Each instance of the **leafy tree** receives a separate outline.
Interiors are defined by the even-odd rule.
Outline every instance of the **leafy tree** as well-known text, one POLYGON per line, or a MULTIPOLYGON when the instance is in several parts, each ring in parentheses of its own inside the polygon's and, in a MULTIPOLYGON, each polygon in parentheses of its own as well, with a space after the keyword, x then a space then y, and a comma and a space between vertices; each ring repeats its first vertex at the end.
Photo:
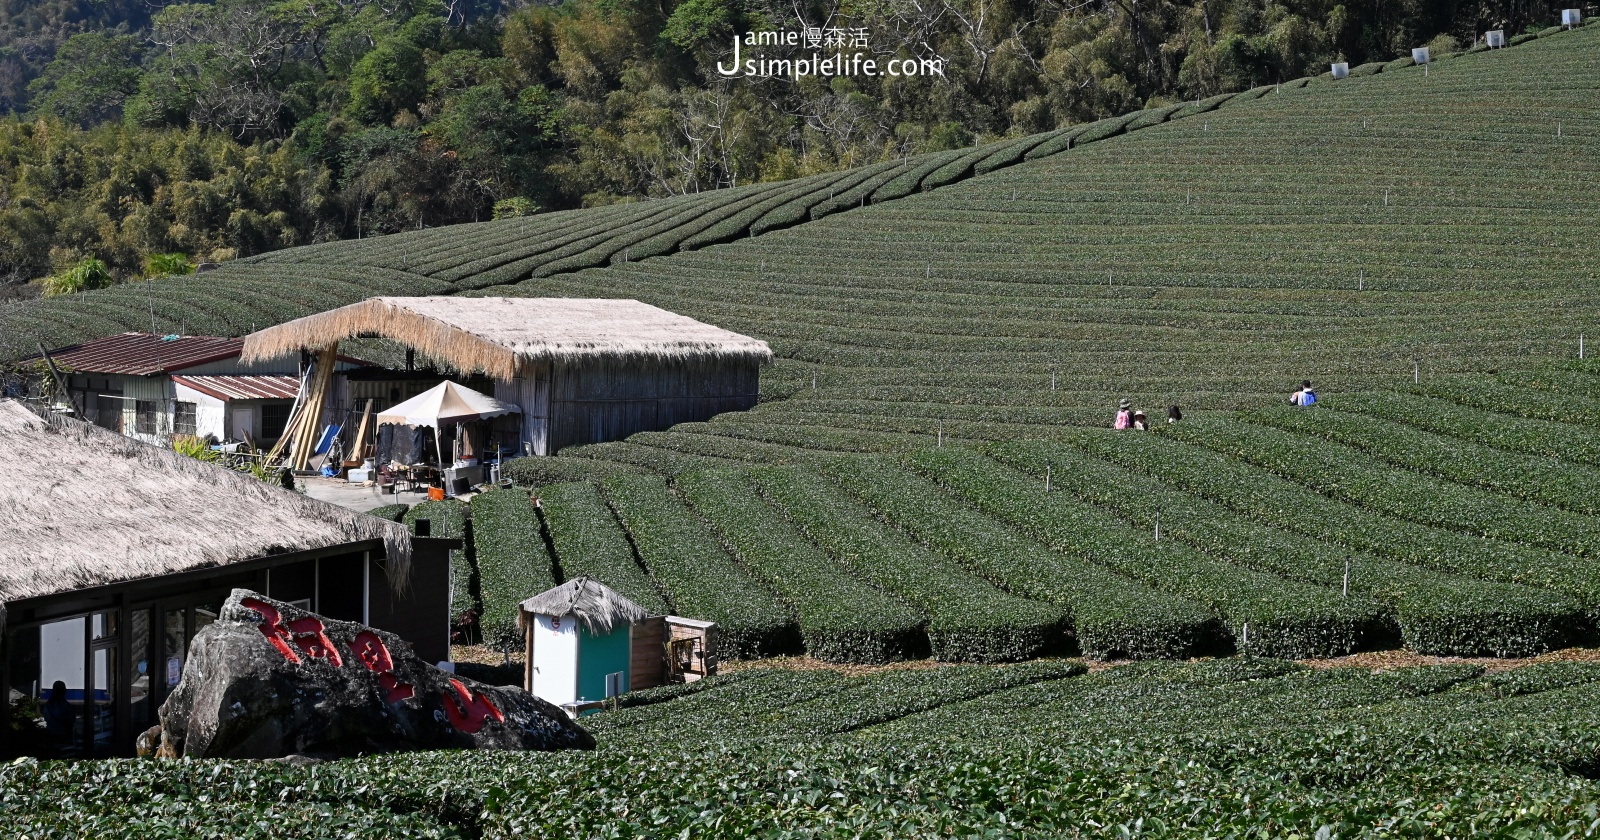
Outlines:
POLYGON ((55 59, 46 66, 42 75, 28 86, 36 111, 86 126, 119 116, 123 102, 138 90, 141 73, 139 66, 141 51, 134 36, 88 32, 72 36, 57 50, 55 59))

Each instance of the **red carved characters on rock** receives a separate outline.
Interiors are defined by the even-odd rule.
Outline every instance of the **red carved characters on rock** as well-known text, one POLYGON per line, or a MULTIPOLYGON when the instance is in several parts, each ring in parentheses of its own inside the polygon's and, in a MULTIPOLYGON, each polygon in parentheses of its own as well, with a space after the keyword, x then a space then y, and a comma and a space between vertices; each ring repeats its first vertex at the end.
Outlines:
POLYGON ((485 696, 476 694, 468 689, 457 679, 448 680, 457 696, 452 696, 448 693, 444 694, 442 706, 451 725, 459 731, 469 734, 477 733, 491 719, 497 722, 504 722, 504 716, 485 696))
POLYGON ((325 625, 316 617, 304 617, 289 622, 288 627, 293 634, 295 643, 308 657, 327 659, 332 666, 336 668, 343 666, 342 658, 337 648, 325 632, 325 625))
POLYGON ((270 643, 290 662, 298 664, 301 660, 288 645, 288 641, 291 637, 288 629, 283 626, 281 613, 274 606, 255 598, 246 598, 240 601, 241 606, 257 611, 262 617, 262 622, 259 626, 260 631, 265 635, 270 643))
POLYGON ((415 689, 412 685, 401 682, 392 672, 394 667, 392 657, 386 646, 376 634, 370 631, 362 631, 354 637, 352 644, 352 652, 368 669, 378 674, 379 685, 384 689, 386 702, 392 704, 415 696, 415 689))
MULTIPOLYGON (((327 634, 325 624, 318 618, 307 616, 284 623, 282 613, 271 604, 256 598, 244 598, 239 604, 260 613, 262 620, 258 628, 273 646, 291 663, 300 664, 302 660, 295 647, 308 658, 325 660, 335 668, 342 667, 344 660, 336 644, 327 634)), ((384 690, 386 703, 393 704, 417 696, 415 685, 401 682, 395 674, 393 657, 381 637, 370 630, 362 630, 352 640, 349 650, 356 660, 376 675, 379 686, 384 690)), ((449 682, 451 689, 442 695, 441 704, 449 724, 462 733, 475 734, 490 722, 504 722, 505 716, 486 696, 475 693, 453 677, 449 682)))

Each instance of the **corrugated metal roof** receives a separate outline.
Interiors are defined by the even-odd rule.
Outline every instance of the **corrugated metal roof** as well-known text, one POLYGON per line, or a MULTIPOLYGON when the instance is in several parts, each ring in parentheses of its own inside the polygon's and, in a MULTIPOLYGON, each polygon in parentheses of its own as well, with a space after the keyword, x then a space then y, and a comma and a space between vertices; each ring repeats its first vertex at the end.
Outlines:
POLYGON ((294 399, 298 393, 300 382, 297 377, 284 375, 208 375, 204 376, 173 376, 171 381, 224 401, 262 399, 294 399))
POLYGON ((201 336, 181 336, 171 339, 147 333, 129 332, 53 351, 50 355, 54 362, 75 372, 108 374, 151 375, 169 372, 237 356, 241 353, 243 339, 237 338, 201 336))

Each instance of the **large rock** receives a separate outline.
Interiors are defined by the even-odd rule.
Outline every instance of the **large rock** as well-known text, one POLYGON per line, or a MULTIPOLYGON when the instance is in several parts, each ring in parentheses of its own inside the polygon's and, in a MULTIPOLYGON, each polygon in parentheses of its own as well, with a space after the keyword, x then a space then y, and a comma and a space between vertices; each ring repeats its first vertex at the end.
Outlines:
POLYGON ((594 739, 557 707, 514 687, 491 687, 446 672, 416 658, 409 644, 392 634, 353 623, 327 619, 250 591, 234 589, 216 621, 196 634, 180 684, 162 706, 158 754, 166 757, 273 758, 294 754, 328 757, 412 749, 469 748, 528 750, 591 749, 594 739))

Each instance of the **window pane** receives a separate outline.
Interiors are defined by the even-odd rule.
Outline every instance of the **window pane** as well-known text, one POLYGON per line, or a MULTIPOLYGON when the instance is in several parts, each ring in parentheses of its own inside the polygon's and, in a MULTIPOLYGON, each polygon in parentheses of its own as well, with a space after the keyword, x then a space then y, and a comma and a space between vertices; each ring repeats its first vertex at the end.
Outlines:
POLYGON ((287 424, 292 403, 267 403, 261 405, 261 436, 263 440, 275 440, 281 437, 287 424))
POLYGON ((180 609, 165 613, 165 627, 163 648, 162 683, 168 691, 180 682, 188 638, 187 633, 186 610, 180 609))
POLYGON ((97 756, 109 755, 114 750, 117 685, 117 648, 114 646, 95 648, 92 653, 93 685, 90 719, 92 738, 92 753, 97 756))
POLYGON ((176 402, 174 416, 174 434, 192 436, 197 434, 197 404, 192 402, 176 402))
POLYGON ((132 669, 130 674, 129 697, 132 723, 140 732, 152 723, 151 685, 154 668, 151 658, 151 634, 152 610, 148 609, 132 610, 129 640, 132 669))
POLYGON ((157 421, 158 405, 156 401, 146 400, 136 400, 136 432, 142 434, 157 434, 157 421))
POLYGON ((113 612, 96 613, 92 617, 92 625, 93 629, 92 640, 98 640, 116 637, 118 628, 117 613, 113 612))
POLYGON ((45 723, 45 730, 33 732, 33 742, 21 747, 32 754, 53 757, 82 756, 84 717, 83 707, 87 620, 80 617, 51 623, 29 630, 18 631, 12 638, 11 673, 13 688, 21 690, 37 710, 37 717, 45 723))

